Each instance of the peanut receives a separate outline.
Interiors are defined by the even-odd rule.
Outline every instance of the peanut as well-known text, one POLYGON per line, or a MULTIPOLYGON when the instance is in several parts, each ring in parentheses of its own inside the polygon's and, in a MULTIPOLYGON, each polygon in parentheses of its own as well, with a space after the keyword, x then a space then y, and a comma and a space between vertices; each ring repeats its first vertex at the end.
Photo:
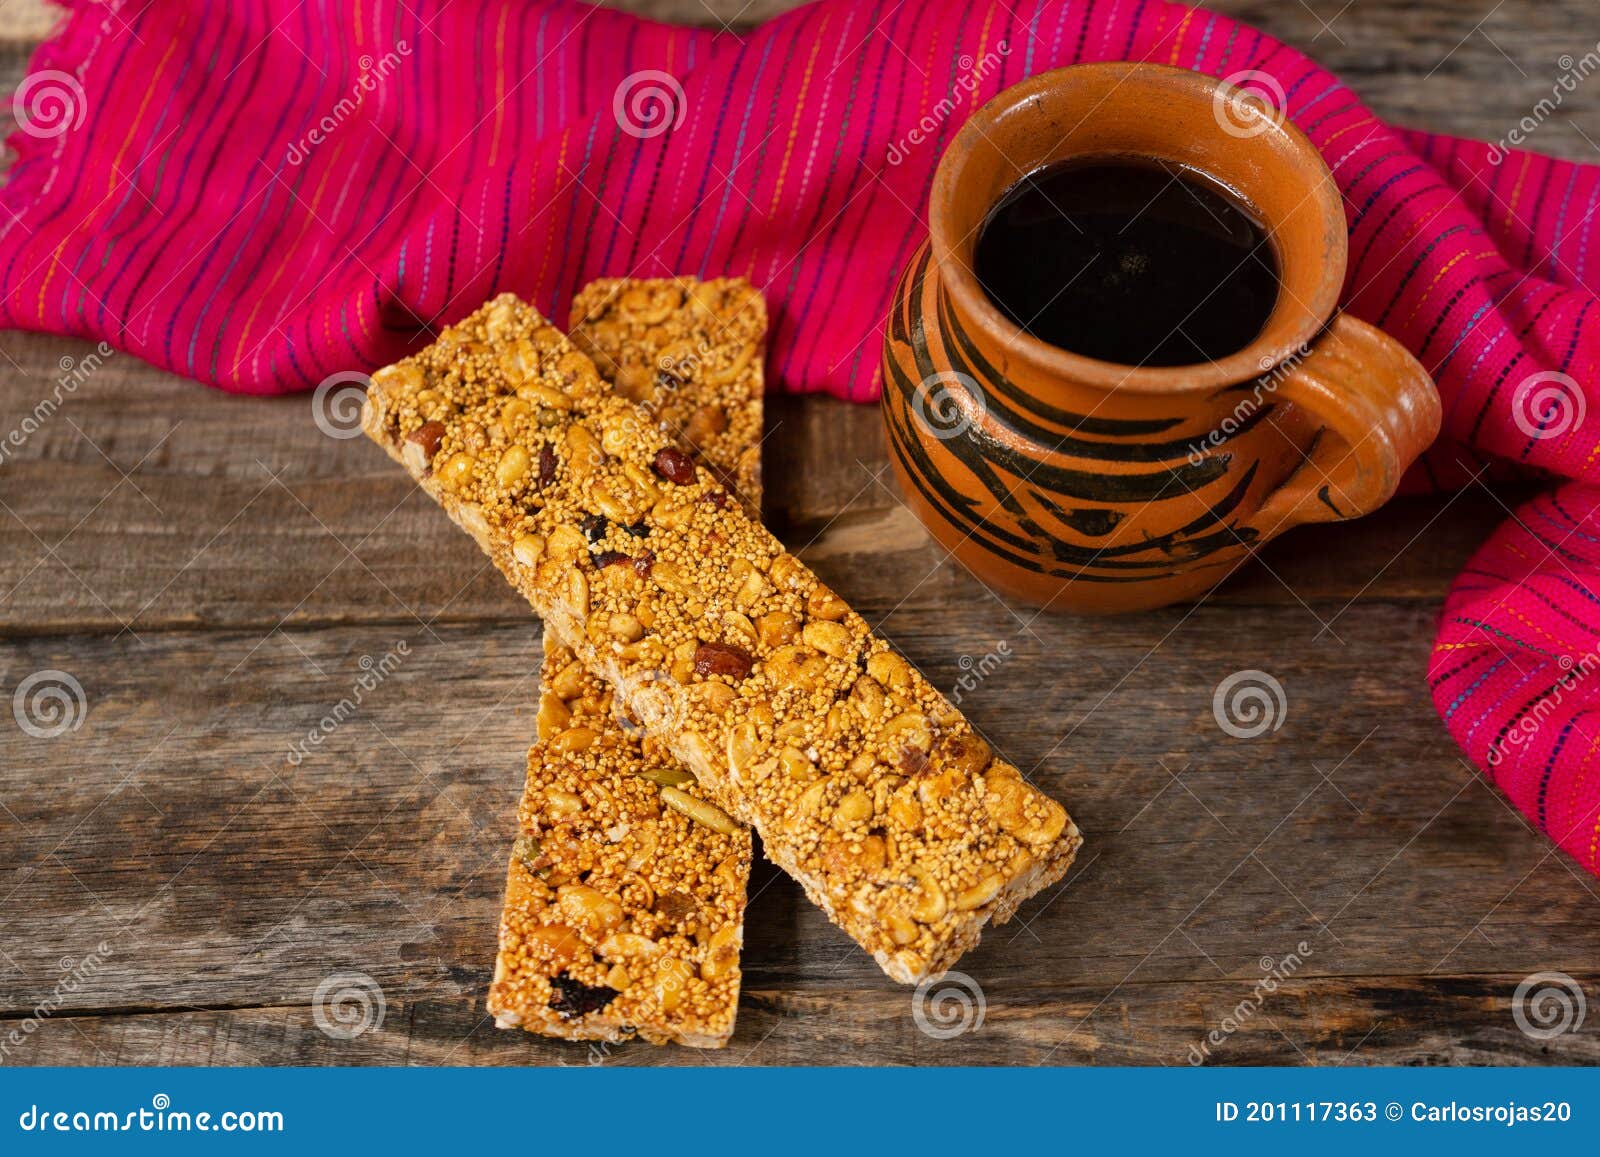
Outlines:
POLYGON ((852 827, 870 819, 873 813, 873 804, 870 796, 859 788, 846 793, 840 801, 834 816, 836 826, 845 827, 852 827))
POLYGON ((566 729, 555 736, 549 743, 550 750, 559 753, 578 753, 588 749, 598 737, 598 733, 591 728, 580 726, 566 729))
POLYGON ((946 914, 948 907, 944 892, 930 874, 923 869, 911 868, 910 874, 916 883, 913 905, 909 914, 919 922, 925 924, 937 922, 946 914))
POLYGON ((912 672, 909 664, 897 654, 888 650, 876 652, 868 658, 867 673, 890 690, 903 691, 912 684, 912 672))
POLYGON ((643 625, 635 615, 620 612, 611 614, 608 623, 609 631, 613 637, 624 643, 636 642, 643 637, 644 631, 643 625))
POLYGON ((476 468, 476 460, 470 453, 458 452, 449 457, 438 472, 441 483, 453 489, 460 489, 469 483, 476 468))
POLYGON ((551 814, 559 816, 568 816, 575 815, 582 810, 582 801, 580 797, 573 793, 557 789, 552 789, 545 792, 545 804, 551 814))
POLYGON ((777 611, 762 615, 756 622, 760 643, 769 648, 776 648, 789 644, 794 638, 799 628, 799 621, 792 613, 777 611))
POLYGON ((570 411, 573 406, 572 399, 557 389, 537 383, 527 383, 518 388, 518 395, 543 408, 561 411, 570 411))
POLYGON ((545 695, 541 699, 536 719, 537 734, 540 741, 548 743, 553 737, 567 728, 572 714, 563 701, 554 695, 545 695))
POLYGON ((961 911, 969 911, 982 906, 996 897, 1004 883, 1004 877, 998 873, 991 873, 973 885, 958 893, 954 900, 954 907, 961 911))
POLYGON ((730 775, 736 783, 746 779, 760 752, 761 746, 758 733, 754 723, 746 721, 730 729, 728 741, 727 756, 730 775))
POLYGON ((548 689, 564 700, 571 699, 578 695, 583 686, 585 675, 583 664, 575 659, 561 668, 549 682, 548 689))
POLYGON ((814 621, 806 624, 802 632, 802 637, 805 643, 823 653, 835 658, 847 658, 853 648, 853 641, 847 628, 835 622, 823 621, 814 621))
POLYGON ((824 584, 818 583, 807 596, 806 605, 807 615, 813 619, 835 621, 843 617, 849 608, 833 591, 824 584))
POLYGON ((536 566, 545 549, 545 540, 539 535, 521 534, 513 540, 512 551, 513 557, 519 564, 530 568, 536 566))
POLYGON ((531 463, 531 458, 526 448, 520 445, 512 445, 503 454, 496 468, 496 481, 502 487, 508 489, 522 481, 528 473, 531 463))
POLYGON ((726 385, 736 380, 753 358, 755 347, 752 343, 743 343, 732 361, 726 365, 708 368, 705 375, 708 382, 714 385, 726 385))
POLYGON ((553 966, 564 968, 589 954, 578 934, 572 928, 562 925, 548 925, 531 928, 524 939, 525 948, 537 959, 548 962, 553 966))
POLYGON ((568 574, 566 594, 567 608, 571 614, 581 619, 587 616, 590 604, 588 582, 582 571, 574 570, 568 574))
POLYGON ((599 952, 604 959, 614 961, 651 958, 660 952, 659 946, 647 937, 635 933, 614 932, 599 943, 599 952))
POLYGON ((728 925, 715 931, 707 942, 705 954, 700 966, 700 978, 708 982, 714 982, 738 972, 739 929, 736 925, 728 925))
POLYGON ((590 886, 579 884, 568 884, 557 890, 557 908, 569 924, 582 928, 597 939, 616 929, 623 921, 623 911, 621 903, 590 886))
POLYGON ((590 431, 581 425, 574 425, 567 428, 565 439, 570 471, 576 481, 580 481, 590 476, 605 459, 604 452, 590 431))
POLYGON ((383 367, 371 375, 373 383, 383 389, 407 392, 420 389, 424 384, 423 374, 418 367, 409 363, 403 362, 383 367))
POLYGON ((669 957, 656 967, 655 995, 663 1012, 669 1013, 675 1010, 682 1001, 688 981, 693 974, 693 967, 681 959, 669 957))
POLYGON ((779 763, 787 775, 799 782, 808 782, 816 776, 817 770, 813 761, 802 752, 793 746, 784 746, 779 753, 779 763))

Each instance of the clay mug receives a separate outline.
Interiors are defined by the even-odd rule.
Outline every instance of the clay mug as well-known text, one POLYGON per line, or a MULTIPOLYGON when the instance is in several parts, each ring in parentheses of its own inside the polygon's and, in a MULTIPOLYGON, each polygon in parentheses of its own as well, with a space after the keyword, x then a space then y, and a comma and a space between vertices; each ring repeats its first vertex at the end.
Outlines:
POLYGON ((1341 196, 1316 149, 1293 125, 1222 82, 1195 72, 1158 65, 1107 63, 1074 66, 1034 76, 1002 92, 972 115, 939 162, 930 198, 930 236, 901 276, 886 333, 881 404, 891 455, 908 501, 935 538, 992 588, 1052 609, 1107 613, 1148 608, 1198 596, 1230 573, 1261 543, 1297 524, 1347 519, 1371 512, 1392 496, 1402 473, 1438 434, 1441 404, 1428 374, 1396 340, 1337 309, 1348 256, 1341 196), (1278 257, 1281 292, 1256 340, 1221 360, 1188 366, 1138 367, 1095 360, 1039 341, 1008 320, 986 295, 972 270, 976 241, 990 208, 1023 176, 1059 161, 1120 156, 1150 158, 1203 173, 1227 189, 1267 232, 1278 257))

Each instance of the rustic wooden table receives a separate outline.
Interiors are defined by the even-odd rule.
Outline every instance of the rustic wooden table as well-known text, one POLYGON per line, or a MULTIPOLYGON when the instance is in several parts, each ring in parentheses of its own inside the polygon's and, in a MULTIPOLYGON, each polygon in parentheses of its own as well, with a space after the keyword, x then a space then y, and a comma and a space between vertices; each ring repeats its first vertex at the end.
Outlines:
MULTIPOLYGON (((1400 501, 1362 524, 1296 531, 1204 604, 1105 622, 1032 615, 993 598, 934 549, 895 496, 874 411, 821 401, 774 403, 768 518, 781 535, 945 688, 1002 645, 1011 653, 962 703, 997 744, 1069 805, 1089 840, 1074 871, 964 961, 987 1002, 982 1028, 942 1041, 917 1029, 909 990, 893 985, 784 878, 758 864, 747 937, 743 1010, 732 1047, 712 1054, 628 1044, 602 1053, 493 1029, 483 1010, 515 799, 531 729, 539 628, 471 544, 373 446, 319 434, 306 401, 229 398, 115 355, 0 470, 0 692, 50 668, 78 679, 88 707, 80 728, 52 741, 0 726, 0 1037, 27 1028, 3 1063, 174 1064, 1183 1063, 1213 1029, 1216 1063, 1600 1062, 1597 1025, 1541 1041, 1518 1029, 1512 993, 1530 973, 1561 970, 1600 999, 1600 885, 1554 851, 1460 758, 1429 705, 1423 671, 1446 583, 1516 497, 1476 487, 1449 500, 1400 501), (1213 688, 1241 668, 1270 672, 1287 697, 1280 729, 1252 740, 1230 738, 1212 717, 1213 688), (382 1025, 348 1041, 319 1030, 313 1005, 319 985, 364 973, 381 989, 382 1025), (294 764, 289 748, 350 693, 371 662, 405 644, 405 659, 312 756, 294 764), (1264 968, 1289 975, 1263 994, 1264 968)), ((1497 139, 1551 89, 1566 53, 1581 58, 1600 38, 1593 0, 1228 0, 1217 5, 1320 57, 1382 114, 1409 125, 1497 139)), ((0 428, 17 425, 86 343, 0 334, 0 428)), ((1600 81, 1590 81, 1536 135, 1538 149, 1585 159, 1600 136, 1600 81)), ((0 0, 0 89, 12 88, 48 23, 37 0, 0 0)), ((790 5, 778 0, 651 0, 655 16, 748 21, 790 5)))

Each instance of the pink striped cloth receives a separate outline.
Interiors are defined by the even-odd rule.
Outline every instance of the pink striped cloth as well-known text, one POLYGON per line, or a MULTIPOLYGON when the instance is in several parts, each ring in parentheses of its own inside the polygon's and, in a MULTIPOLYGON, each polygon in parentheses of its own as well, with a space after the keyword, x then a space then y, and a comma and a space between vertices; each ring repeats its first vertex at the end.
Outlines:
POLYGON ((1144 59, 1237 79, 1281 106, 1320 148, 1344 193, 1351 234, 1348 307, 1401 339, 1433 373, 1446 400, 1446 439, 1415 479, 1440 488, 1463 485, 1496 462, 1577 481, 1532 505, 1489 543, 1449 596, 1432 673, 1435 698, 1453 736, 1526 813, 1589 870, 1599 873, 1600 770, 1590 765, 1600 727, 1586 693, 1600 633, 1595 476, 1600 445, 1583 411, 1600 359, 1600 240, 1593 243, 1598 169, 1385 126, 1336 78, 1293 50, 1225 17, 1156 0, 933 0, 887 7, 862 0, 821 0, 740 37, 661 25, 563 0, 247 0, 213 5, 181 0, 79 1, 15 97, 17 160, 0 194, 0 325, 99 338, 160 366, 231 391, 277 394, 394 359, 495 292, 515 289, 561 321, 576 287, 598 275, 743 274, 764 288, 774 318, 769 373, 777 388, 873 399, 881 330, 894 278, 924 233, 922 214, 935 161, 969 111, 1002 88, 1040 70, 1091 60, 1144 59))

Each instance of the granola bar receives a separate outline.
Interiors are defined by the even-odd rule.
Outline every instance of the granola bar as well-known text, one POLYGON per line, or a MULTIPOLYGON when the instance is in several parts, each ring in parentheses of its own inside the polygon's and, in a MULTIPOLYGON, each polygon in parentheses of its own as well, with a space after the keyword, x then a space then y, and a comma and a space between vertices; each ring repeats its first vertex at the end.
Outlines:
POLYGON ((609 682, 627 708, 689 768, 717 804, 760 832, 767 854, 894 979, 914 983, 944 970, 977 941, 984 922, 1007 920, 1021 902, 1065 873, 1082 839, 1064 809, 993 753, 955 708, 766 530, 746 516, 715 477, 674 446, 645 410, 606 391, 592 362, 526 305, 502 295, 417 355, 375 374, 364 414, 365 431, 408 468, 573 648, 585 668, 609 682), (591 544, 581 528, 596 513, 609 519, 605 536, 591 544))
MULTIPOLYGON (((664 745, 614 717, 611 691, 546 630, 538 725, 540 742, 529 751, 527 779, 508 876, 496 970, 487 1005, 501 1027, 520 1027, 561 1038, 618 1041, 635 1037, 702 1047, 724 1046, 734 1028, 740 979, 739 954, 752 843, 749 830, 715 807, 664 745)), ((731 471, 758 453, 762 403, 760 342, 765 320, 761 297, 743 281, 598 282, 579 294, 573 319, 600 318, 596 333, 580 328, 572 340, 603 356, 608 378, 620 364, 662 367, 660 380, 634 380, 631 392, 669 428, 710 409, 723 416, 718 427, 739 437, 702 441, 704 461, 731 471), (708 351, 725 341, 741 342, 753 351, 738 374, 713 382, 700 369, 708 351), (668 317, 643 326, 627 303, 670 303, 668 317), (692 362, 673 355, 682 342, 698 355, 692 362)), ((746 468, 747 499, 759 510, 759 470, 746 468)))
POLYGON ((540 742, 529 752, 527 788, 519 810, 520 830, 509 867, 496 970, 487 1005, 500 1027, 519 1027, 570 1040, 623 1041, 637 1035, 654 1042, 721 1048, 734 1028, 740 980, 739 957, 752 844, 749 830, 706 801, 693 778, 661 743, 616 720, 610 690, 547 632, 540 742), (545 719, 558 714, 562 728, 545 738, 545 719))

